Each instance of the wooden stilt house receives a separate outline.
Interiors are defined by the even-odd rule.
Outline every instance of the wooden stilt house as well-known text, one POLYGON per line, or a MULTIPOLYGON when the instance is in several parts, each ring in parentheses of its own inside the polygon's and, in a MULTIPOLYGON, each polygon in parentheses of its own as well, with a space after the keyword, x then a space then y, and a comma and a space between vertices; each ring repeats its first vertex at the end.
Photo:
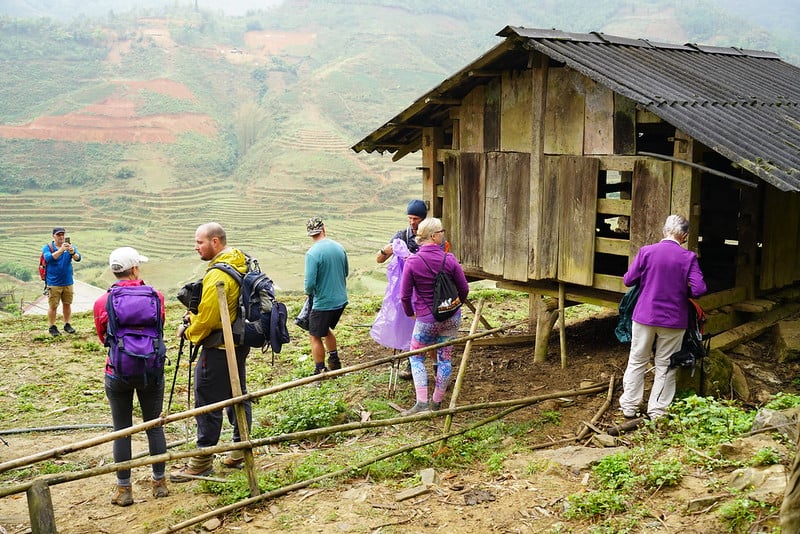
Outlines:
POLYGON ((433 216, 442 218, 455 252, 471 279, 488 279, 538 295, 566 295, 567 301, 596 303, 616 307, 623 292, 622 276, 641 245, 660 240, 663 222, 670 213, 682 214, 692 222, 688 247, 697 252, 711 293, 704 299, 707 309, 754 298, 800 280, 800 72, 773 53, 732 48, 657 43, 596 33, 580 34, 508 26, 497 34, 505 40, 427 93, 354 146, 355 151, 392 153, 395 160, 421 149, 423 194, 433 216))

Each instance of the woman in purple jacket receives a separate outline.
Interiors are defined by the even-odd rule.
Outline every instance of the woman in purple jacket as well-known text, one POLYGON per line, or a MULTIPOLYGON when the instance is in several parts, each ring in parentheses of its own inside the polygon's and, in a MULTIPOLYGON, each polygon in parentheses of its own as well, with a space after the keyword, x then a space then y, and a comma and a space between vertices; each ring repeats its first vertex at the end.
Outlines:
MULTIPOLYGON (((455 257, 442 249, 445 231, 439 219, 429 218, 421 222, 418 227, 416 240, 420 245, 418 252, 408 257, 402 275, 400 289, 401 302, 406 315, 416 318, 409 350, 415 350, 454 339, 457 333, 461 319, 461 310, 445 321, 437 321, 433 316, 433 307, 434 279, 444 264, 444 271, 450 275, 456 285, 461 301, 465 301, 469 293, 469 287, 462 268, 455 257)), ((416 394, 416 403, 410 409, 402 411, 401 415, 405 416, 429 410, 439 410, 451 376, 451 357, 454 347, 450 345, 437 349, 437 360, 435 388, 429 404, 428 399, 428 378, 425 363, 425 353, 409 357, 416 394)))
POLYGON ((675 371, 669 369, 670 356, 680 349, 685 331, 688 325, 690 298, 704 295, 707 288, 695 253, 681 247, 688 237, 689 222, 679 215, 670 215, 666 220, 663 230, 664 239, 657 243, 642 247, 622 279, 627 287, 639 284, 641 291, 632 315, 632 338, 628 364, 623 379, 623 393, 619 400, 621 409, 625 418, 634 418, 643 399, 644 389, 644 376, 654 344, 655 376, 647 407, 647 416, 653 420, 664 415, 675 394, 675 371))

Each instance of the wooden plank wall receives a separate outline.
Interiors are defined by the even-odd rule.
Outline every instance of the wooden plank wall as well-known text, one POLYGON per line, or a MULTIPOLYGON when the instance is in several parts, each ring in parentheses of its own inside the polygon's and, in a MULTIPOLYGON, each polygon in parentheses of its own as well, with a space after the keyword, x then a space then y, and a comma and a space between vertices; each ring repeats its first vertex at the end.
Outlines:
POLYGON ((619 94, 614 94, 613 154, 620 155, 631 155, 636 153, 636 106, 635 102, 619 94))
POLYGON ((442 221, 443 225, 448 231, 446 237, 450 242, 451 246, 451 252, 460 258, 461 252, 459 205, 459 185, 461 173, 461 161, 460 156, 455 153, 448 152, 444 161, 444 172, 442 216, 442 221))
POLYGON ((502 81, 500 150, 507 152, 521 152, 530 153, 532 140, 532 86, 533 70, 524 71, 508 71, 503 73, 502 81))
POLYGON ((505 234, 506 213, 508 209, 508 196, 506 160, 498 153, 489 153, 487 157, 485 199, 485 208, 482 256, 483 270, 488 273, 499 276, 503 274, 505 250, 505 234))
POLYGON ((505 246, 504 271, 504 278, 516 281, 527 281, 529 269, 528 263, 529 254, 530 184, 530 154, 516 152, 510 152, 497 154, 503 161, 507 178, 507 186, 505 194, 508 200, 505 215, 506 220, 504 240, 505 246))
POLYGON ((501 94, 502 86, 500 77, 492 79, 486 86, 484 93, 483 148, 480 152, 485 152, 496 151, 500 149, 501 125, 501 94))
POLYGON ((548 71, 544 136, 544 154, 583 155, 583 150, 585 115, 585 77, 579 73, 568 68, 552 68, 548 71))
POLYGON ((630 257, 633 258, 640 248, 644 245, 662 240, 662 231, 664 223, 671 210, 671 197, 672 165, 669 161, 643 160, 637 160, 634 166, 632 192, 630 230, 630 257))
POLYGON ((460 148, 461 152, 483 152, 484 148, 484 120, 485 86, 482 85, 477 87, 473 90, 464 98, 460 107, 459 116, 460 148))
POLYGON ((583 154, 588 155, 596 154, 607 155, 613 153, 614 145, 614 93, 608 88, 597 83, 585 77, 585 103, 586 109, 585 126, 583 144, 583 154))
POLYGON ((539 231, 540 240, 535 245, 537 249, 534 261, 530 266, 532 279, 556 279, 558 272, 558 237, 559 226, 558 191, 557 187, 559 172, 559 157, 545 156, 543 163, 543 178, 541 182, 542 187, 539 193, 541 204, 542 222, 539 231))
POLYGON ((457 239, 460 243, 458 257, 463 266, 480 268, 482 255, 482 237, 484 233, 484 204, 486 184, 486 179, 484 173, 484 153, 461 153, 459 189, 458 193, 459 207, 457 213, 460 220, 457 226, 448 229, 449 239, 457 239))
POLYGON ((779 288, 792 283, 800 278, 800 256, 798 252, 800 245, 800 195, 780 192, 777 188, 768 185, 765 190, 764 215, 763 224, 761 268, 759 288, 763 290, 768 289, 779 288))
POLYGON ((558 258, 558 280, 581 285, 592 285, 593 277, 597 196, 597 179, 599 168, 599 161, 593 158, 573 157, 560 157, 558 164, 558 194, 557 198, 559 209, 558 223, 559 235, 558 258))

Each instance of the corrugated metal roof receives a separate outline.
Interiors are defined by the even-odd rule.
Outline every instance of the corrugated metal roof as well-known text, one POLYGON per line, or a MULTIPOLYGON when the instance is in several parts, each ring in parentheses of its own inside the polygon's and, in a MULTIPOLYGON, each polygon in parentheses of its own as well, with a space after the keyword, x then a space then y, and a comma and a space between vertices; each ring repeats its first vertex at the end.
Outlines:
POLYGON ((688 44, 680 45, 611 36, 599 33, 575 34, 552 30, 539 30, 508 26, 499 32, 506 40, 431 90, 405 110, 355 145, 352 149, 404 154, 419 147, 422 126, 438 126, 447 119, 449 106, 445 100, 461 98, 486 79, 477 75, 479 70, 527 69, 530 51, 535 50, 578 71, 597 82, 628 98, 760 178, 784 191, 800 191, 800 69, 769 52, 688 44))

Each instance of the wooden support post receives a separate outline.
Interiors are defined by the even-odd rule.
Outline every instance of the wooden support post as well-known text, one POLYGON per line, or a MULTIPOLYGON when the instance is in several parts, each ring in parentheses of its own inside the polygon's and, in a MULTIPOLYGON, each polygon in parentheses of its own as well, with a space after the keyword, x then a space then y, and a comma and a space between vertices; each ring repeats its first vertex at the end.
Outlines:
MULTIPOLYGON (((465 345, 463 355, 460 362, 457 376, 450 399, 449 408, 455 408, 458 397, 460 393, 461 387, 466 370, 472 345, 472 340, 468 340, 465 345)), ((478 323, 481 318, 481 313, 484 300, 481 298, 478 303, 475 311, 469 334, 471 335, 476 332, 478 323)), ((450 430, 452 421, 452 414, 448 414, 445 418, 444 429, 443 431, 446 435, 450 430)))
POLYGON ((559 293, 558 302, 559 306, 560 328, 559 336, 560 338, 560 348, 562 368, 567 368, 567 362, 566 340, 565 323, 565 286, 563 282, 559 282, 559 293))
MULTIPOLYGON (((224 282, 220 281, 216 285, 224 340, 232 393, 233 398, 242 395, 231 323, 224 286, 224 282)), ((260 494, 252 449, 248 448, 243 450, 250 491, 250 496, 254 497, 260 494)), ((236 403, 234 408, 241 441, 250 441, 250 437, 245 410, 243 403, 236 403)))
POLYGON ((48 484, 41 480, 36 480, 27 491, 28 508, 31 527, 32 534, 54 534, 57 532, 51 496, 48 484))
MULTIPOLYGON (((476 312, 476 308, 469 299, 465 300, 465 304, 469 307, 472 312, 478 316, 481 323, 486 328, 490 330, 494 328, 485 318, 476 312)), ((499 337, 501 333, 494 333, 493 336, 495 337, 499 337)))
POLYGON ((536 295, 537 305, 537 315, 534 355, 534 363, 540 363, 546 361, 549 341, 553 326, 558 317, 558 311, 555 299, 547 298, 542 295, 536 295))

